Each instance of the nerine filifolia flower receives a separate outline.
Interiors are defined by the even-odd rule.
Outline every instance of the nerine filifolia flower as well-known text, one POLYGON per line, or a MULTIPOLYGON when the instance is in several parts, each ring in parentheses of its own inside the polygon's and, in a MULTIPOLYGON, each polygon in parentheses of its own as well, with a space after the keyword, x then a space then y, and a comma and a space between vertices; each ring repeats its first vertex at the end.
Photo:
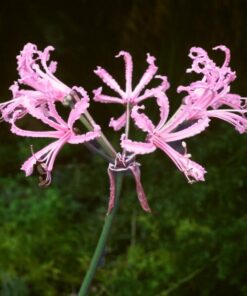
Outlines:
POLYGON ((212 49, 217 50, 222 50, 225 54, 225 60, 221 67, 217 66, 208 56, 207 52, 201 48, 197 47, 192 47, 188 56, 193 60, 191 68, 187 69, 187 72, 194 72, 202 75, 202 79, 192 83, 188 86, 182 86, 178 87, 178 92, 185 91, 189 94, 184 99, 184 105, 186 105, 188 109, 190 119, 197 119, 202 116, 215 117, 226 121, 233 125, 239 133, 244 133, 247 129, 247 121, 245 117, 246 109, 246 99, 236 94, 230 93, 230 83, 236 79, 236 73, 229 68, 230 56, 230 52, 228 48, 221 45, 212 49), (229 107, 225 109, 220 109, 221 106, 229 107))
POLYGON ((24 46, 23 49, 17 57, 17 61, 18 65, 17 69, 20 77, 10 88, 12 92, 13 98, 9 101, 0 104, 1 119, 2 119, 8 122, 13 118, 18 119, 26 115, 28 110, 24 106, 26 101, 30 101, 37 106, 47 102, 47 100, 60 101, 65 103, 67 98, 73 91, 74 87, 70 88, 63 83, 58 79, 54 75, 57 63, 53 61, 49 62, 50 56, 50 52, 55 49, 49 45, 43 52, 38 50, 36 45, 29 43, 24 46), (19 85, 29 86, 29 89, 20 89, 19 85))
POLYGON ((132 117, 137 127, 148 134, 147 135, 146 142, 133 141, 125 138, 125 135, 122 136, 121 146, 128 151, 137 154, 145 154, 153 152, 158 148, 167 154, 175 164, 180 171, 184 173, 187 179, 191 183, 194 181, 204 181, 204 175, 206 172, 203 167, 190 159, 191 154, 188 154, 186 145, 184 139, 194 136, 205 130, 209 123, 208 117, 204 117, 194 122, 189 120, 186 108, 182 108, 178 116, 175 114, 168 122, 167 120, 169 112, 169 104, 168 100, 164 95, 157 100, 160 110, 160 121, 156 127, 151 120, 143 113, 138 112, 145 107, 143 106, 135 106, 132 110, 132 117), (174 146, 181 143, 182 147, 175 149, 174 146), (183 154, 179 152, 178 149, 183 150, 183 154))
MULTIPOLYGON (((129 104, 132 107, 138 104, 144 100, 148 98, 153 97, 157 92, 157 90, 166 90, 169 85, 165 76, 155 75, 158 69, 155 63, 156 58, 147 53, 147 59, 148 67, 136 87, 133 88, 132 81, 133 63, 131 55, 125 51, 120 51, 116 57, 123 57, 125 64, 125 78, 126 82, 125 89, 123 91, 117 82, 104 68, 98 67, 94 72, 102 79, 105 84, 117 93, 117 97, 106 95, 102 93, 102 86, 94 91, 94 100, 99 102, 106 103, 115 103, 125 105, 125 106, 129 104), (161 81, 160 85, 151 89, 147 89, 143 94, 143 91, 145 88, 154 77, 162 80, 161 81)), ((111 126, 116 131, 121 129, 126 123, 127 110, 119 118, 115 119, 111 118, 109 126, 111 126)))
POLYGON ((17 126, 14 120, 11 121, 12 126, 11 131, 19 136, 45 138, 53 138, 57 140, 53 142, 39 151, 35 153, 26 161, 24 163, 21 168, 26 174, 27 177, 32 174, 34 166, 37 165, 38 170, 41 175, 41 180, 40 185, 45 186, 49 185, 51 181, 51 174, 57 154, 66 143, 72 144, 76 144, 88 142, 100 136, 100 127, 97 125, 93 125, 93 130, 82 134, 78 133, 78 129, 74 128, 74 124, 86 111, 89 105, 89 99, 85 91, 81 88, 76 88, 77 92, 81 94, 82 99, 75 104, 71 110, 66 123, 58 113, 54 102, 50 100, 44 105, 43 105, 38 108, 34 105, 32 101, 26 101, 24 107, 27 108, 29 114, 35 118, 41 121, 45 124, 51 127, 52 130, 48 131, 37 131, 25 130, 17 126))

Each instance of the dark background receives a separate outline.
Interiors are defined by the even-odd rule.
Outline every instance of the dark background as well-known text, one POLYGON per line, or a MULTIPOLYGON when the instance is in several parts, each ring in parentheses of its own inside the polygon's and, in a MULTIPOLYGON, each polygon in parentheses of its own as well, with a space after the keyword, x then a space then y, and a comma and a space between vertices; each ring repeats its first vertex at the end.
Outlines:
MULTIPOLYGON (((187 142, 193 158, 207 168, 206 182, 189 185, 183 176, 163 153, 159 152, 139 158, 142 165, 142 179, 153 212, 151 216, 142 212, 136 198, 133 180, 126 177, 121 200, 121 207, 115 220, 106 252, 91 289, 91 295, 150 295, 193 296, 222 295, 226 296, 247 295, 247 214, 246 192, 247 186, 246 136, 238 134, 233 127, 224 122, 215 121, 205 133, 187 142)), ((168 95, 173 110, 180 104, 182 96, 176 93, 177 86, 188 83, 194 77, 184 72, 191 65, 187 54, 192 46, 202 46, 220 64, 223 60, 222 55, 213 53, 211 48, 222 43, 230 48, 232 55, 231 68, 236 70, 238 78, 232 85, 232 92, 247 96, 247 1, 214 0, 210 1, 135 0, 95 1, 84 0, 67 2, 25 1, 5 1, 0 8, 0 27, 1 101, 9 100, 11 95, 7 88, 18 78, 16 70, 16 56, 27 42, 36 43, 40 49, 52 44, 56 49, 52 57, 58 61, 57 76, 68 85, 82 85, 90 94, 93 89, 101 85, 101 81, 92 72, 98 64, 104 67, 119 81, 124 82, 123 63, 113 57, 121 49, 129 51, 134 58, 134 81, 145 71, 147 51, 156 56, 160 74, 167 75, 171 85, 168 95)), ((66 146, 57 158, 51 186, 46 189, 39 189, 36 175, 28 178, 19 170, 22 163, 30 154, 30 143, 41 148, 45 141, 19 138, 10 134, 8 125, 1 122, 0 171, 0 291, 3 296, 70 295, 78 289, 87 268, 104 220, 108 197, 107 164, 81 146, 66 146)), ((115 134, 107 126, 109 118, 118 112, 114 105, 104 105, 92 103, 91 112, 116 145, 119 134, 115 134)), ((28 119, 22 123, 27 128, 36 124, 28 119)))

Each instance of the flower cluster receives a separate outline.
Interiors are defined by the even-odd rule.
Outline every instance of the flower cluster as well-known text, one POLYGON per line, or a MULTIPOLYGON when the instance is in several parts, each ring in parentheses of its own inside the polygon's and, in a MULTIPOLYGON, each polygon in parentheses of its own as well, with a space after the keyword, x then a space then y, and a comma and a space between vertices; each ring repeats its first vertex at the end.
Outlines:
MULTIPOLYGON (((37 152, 32 152, 32 156, 21 166, 28 177, 32 173, 35 165, 40 175, 40 185, 49 185, 51 181, 51 174, 56 156, 65 143, 75 144, 87 143, 96 139, 104 151, 109 146, 115 159, 110 160, 108 171, 110 183, 110 195, 108 209, 108 214, 114 206, 115 190, 115 177, 116 173, 129 171, 133 175, 136 185, 137 196, 144 211, 150 211, 140 178, 140 165, 136 160, 137 155, 150 153, 159 148, 168 156, 185 176, 189 183, 197 181, 203 181, 206 170, 202 166, 191 159, 191 155, 187 150, 187 145, 185 140, 201 133, 209 126, 212 119, 217 118, 232 124, 239 133, 245 133, 247 129, 246 109, 246 99, 236 94, 230 92, 230 83, 236 79, 236 73, 229 67, 230 57, 230 50, 224 46, 218 46, 213 49, 223 51, 226 58, 220 67, 209 57, 206 51, 198 47, 192 47, 188 56, 192 59, 191 68, 187 69, 187 73, 194 72, 202 76, 196 81, 187 86, 179 86, 177 91, 186 93, 179 108, 173 115, 169 117, 169 102, 166 92, 170 86, 166 76, 157 75, 156 58, 147 53, 147 68, 136 87, 132 84, 133 64, 131 54, 122 50, 116 57, 122 57, 125 64, 125 77, 126 83, 124 91, 115 79, 103 67, 98 67, 94 72, 108 87, 115 92, 116 96, 104 94, 102 86, 93 91, 95 101, 103 103, 112 103, 121 104, 124 109, 123 114, 117 118, 111 118, 109 125, 116 131, 126 127, 120 138, 120 144, 123 150, 117 154, 88 112, 89 102, 89 97, 86 91, 81 87, 68 87, 55 77, 56 62, 49 62, 50 52, 53 48, 49 46, 43 52, 38 50, 36 46, 28 43, 17 58, 19 78, 10 88, 14 99, 0 104, 1 119, 11 124, 11 131, 19 136, 34 137, 55 138, 54 142, 37 152), (17 125, 19 119, 28 114, 50 127, 50 131, 35 131, 25 130, 17 125), (144 101, 151 98, 159 110, 160 118, 158 124, 154 124, 145 112, 144 101), (145 141, 138 141, 130 138, 130 120, 132 120, 135 126, 147 135, 145 141), (56 107, 59 103, 70 105, 71 111, 66 122, 60 115, 56 107), (80 119, 89 130, 82 135, 74 126, 74 122, 80 119), (148 88, 149 83, 155 78, 158 82, 156 87, 148 88)), ((91 142, 91 147, 97 152, 97 147, 91 142)))
POLYGON ((74 87, 70 88, 64 84, 54 76, 56 69, 56 63, 52 61, 48 64, 50 53, 53 48, 49 46, 43 52, 38 50, 35 45, 28 43, 17 57, 19 78, 10 88, 14 97, 10 101, 0 104, 1 119, 11 124, 11 132, 17 135, 27 137, 52 138, 56 140, 36 153, 32 152, 32 156, 22 165, 21 169, 24 170, 27 176, 32 174, 34 166, 37 165, 38 172, 40 173, 40 185, 45 186, 49 185, 51 181, 51 174, 56 156, 65 143, 74 144, 84 143, 94 139, 100 136, 100 128, 97 124, 92 124, 92 130, 82 135, 73 127, 75 122, 85 113, 89 106, 89 98, 85 90, 81 87, 74 87), (28 114, 51 128, 49 131, 37 131, 25 130, 17 125, 17 121, 28 114), (70 113, 66 122, 59 114, 56 107, 56 103, 65 103, 71 96, 76 98, 70 113), (20 88, 24 86, 29 87, 29 89, 20 88))

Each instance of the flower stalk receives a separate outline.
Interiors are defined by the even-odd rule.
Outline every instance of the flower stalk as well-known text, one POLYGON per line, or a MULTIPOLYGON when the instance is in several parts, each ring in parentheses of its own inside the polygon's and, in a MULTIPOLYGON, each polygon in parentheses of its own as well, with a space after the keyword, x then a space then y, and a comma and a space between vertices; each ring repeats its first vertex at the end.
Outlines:
POLYGON ((105 218, 105 222, 99 239, 93 256, 89 267, 82 284, 78 294, 80 296, 86 296, 90 287, 92 281, 99 265, 99 263, 102 257, 102 255, 105 249, 106 243, 112 224, 115 215, 118 208, 119 202, 119 198, 121 191, 123 179, 123 174, 120 172, 116 174, 115 182, 116 182, 115 206, 111 211, 105 218))

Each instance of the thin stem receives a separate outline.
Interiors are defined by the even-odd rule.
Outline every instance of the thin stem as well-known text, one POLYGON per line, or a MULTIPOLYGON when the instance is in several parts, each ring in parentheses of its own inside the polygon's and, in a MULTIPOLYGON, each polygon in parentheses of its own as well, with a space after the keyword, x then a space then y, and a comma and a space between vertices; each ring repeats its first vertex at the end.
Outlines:
MULTIPOLYGON (((110 143, 102 131, 100 132, 101 136, 98 140, 99 143, 106 149, 110 156, 114 158, 114 160, 116 156, 116 152, 115 150, 110 143)), ((85 112, 85 117, 87 118, 89 122, 95 125, 96 125, 96 124, 92 117, 88 111, 85 112)))
MULTIPOLYGON (((126 106, 126 118, 125 133, 125 139, 128 139, 129 135, 130 123, 130 103, 128 102, 126 106)), ((123 152, 123 157, 127 156, 126 155, 126 150, 124 147, 123 152)))
POLYGON ((110 214, 106 216, 104 225, 99 239, 93 256, 90 265, 83 282, 79 291, 78 296, 85 296, 88 294, 88 290, 95 274, 103 253, 105 249, 106 242, 111 228, 112 222, 118 207, 119 201, 119 196, 121 191, 123 178, 123 176, 121 173, 116 175, 116 192, 115 205, 110 214))
MULTIPOLYGON (((115 159, 116 155, 116 151, 115 150, 106 137, 102 131, 100 131, 100 137, 98 138, 96 138, 96 140, 104 150, 108 153, 109 157, 115 159)), ((87 110, 80 118, 80 120, 85 127, 90 131, 93 130, 93 126, 97 124, 95 122, 87 110)), ((74 104, 71 99, 69 100, 67 100, 65 106, 69 105, 72 109, 74 106, 74 104)), ((79 99, 79 97, 74 94, 72 95, 77 98, 78 101, 79 99)))

